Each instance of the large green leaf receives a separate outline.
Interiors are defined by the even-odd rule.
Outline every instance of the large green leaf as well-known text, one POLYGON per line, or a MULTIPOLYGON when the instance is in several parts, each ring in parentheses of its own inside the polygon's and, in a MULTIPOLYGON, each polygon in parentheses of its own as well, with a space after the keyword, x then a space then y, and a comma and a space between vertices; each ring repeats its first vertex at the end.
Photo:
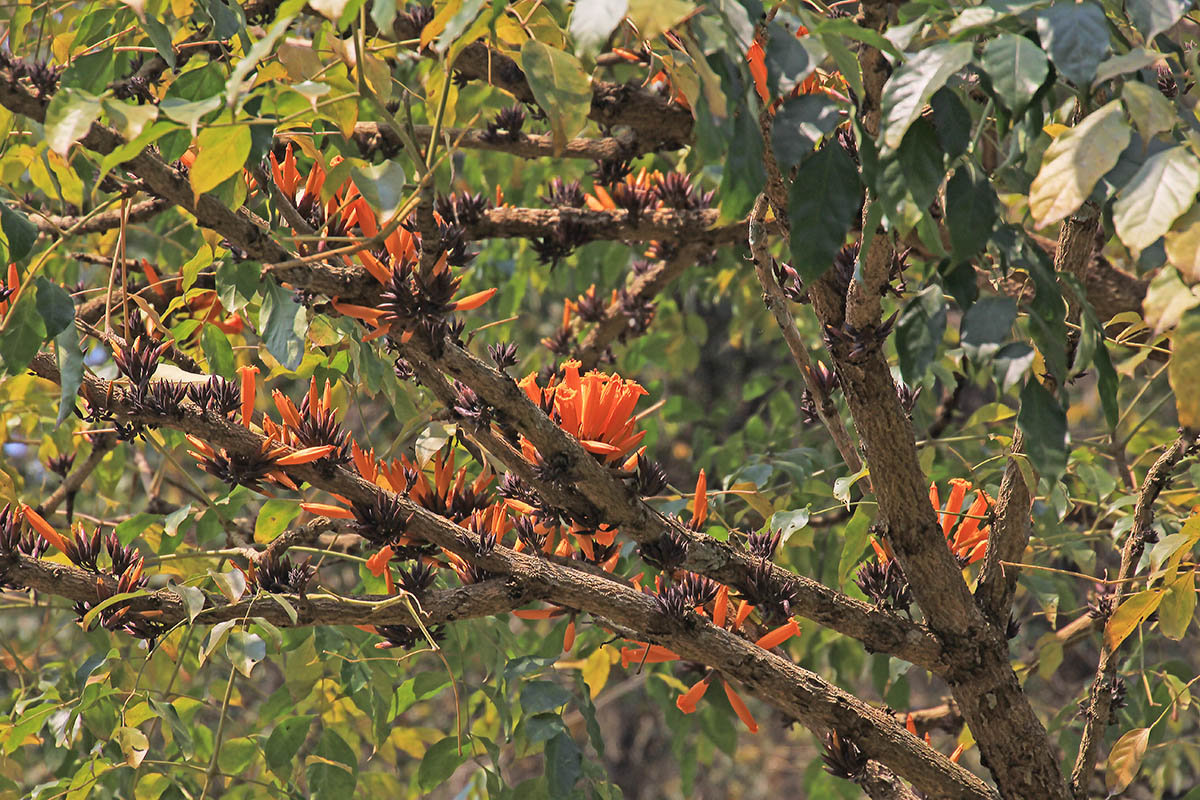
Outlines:
POLYGON ((1116 232, 1124 244, 1136 252, 1148 247, 1164 235, 1178 217, 1191 207, 1200 188, 1200 161, 1184 147, 1172 147, 1148 158, 1132 179, 1121 191, 1113 207, 1113 216, 1116 232))
POLYGON ((64 289, 43 276, 38 276, 36 283, 38 288, 37 295, 37 309, 42 318, 45 329, 45 337, 50 338, 55 337, 69 326, 73 327, 75 308, 72 298, 64 289))
POLYGON ((264 283, 264 298, 260 313, 259 331, 268 350, 286 369, 294 369, 299 366, 303 356, 306 330, 305 320, 306 316, 304 307, 297 303, 290 293, 272 281, 264 283))
POLYGON ((896 344, 902 379, 910 386, 918 386, 922 381, 926 371, 936 357, 941 344, 947 321, 947 301, 940 286, 932 283, 910 300, 898 320, 896 332, 896 344))
POLYGON ((1086 87, 1095 78, 1097 67, 1110 50, 1109 32, 1104 10, 1092 2, 1076 3, 1071 0, 1060 0, 1038 15, 1037 30, 1042 43, 1058 71, 1079 87, 1086 87))
POLYGON ((1030 188, 1030 209, 1038 227, 1056 223, 1077 210, 1087 198, 1100 178, 1115 166, 1122 150, 1128 145, 1132 132, 1124 117, 1119 101, 1113 101, 1088 115, 1075 127, 1060 134, 1045 151, 1040 169, 1030 188))
POLYGON ((805 281, 815 280, 831 266, 833 258, 844 244, 845 238, 856 219, 862 198, 862 192, 857 169, 851 159, 839 145, 831 144, 816 152, 800 166, 791 188, 789 204, 790 236, 790 250, 793 266, 805 281))
POLYGON ((1023 36, 1001 33, 986 45, 982 54, 982 65, 1002 103, 1015 114, 1020 113, 1028 104, 1049 75, 1049 65, 1044 53, 1034 42, 1023 36))
POLYGON ((60 406, 57 418, 57 424, 61 425, 74 410, 78 391, 82 381, 84 364, 83 357, 75 327, 71 325, 63 329, 54 340, 60 376, 60 406))
POLYGON ((1034 376, 1030 376, 1021 393, 1017 423, 1025 435, 1027 453, 1041 476, 1052 482, 1066 471, 1068 447, 1068 433, 1066 413, 1058 401, 1034 376))
POLYGON ((418 769, 417 781, 421 789, 428 792, 445 782, 465 759, 469 751, 464 744, 460 753, 460 744, 456 736, 448 736, 437 742, 427 749, 418 769))
POLYGON ((1173 26, 1188 10, 1192 4, 1186 0, 1127 0, 1125 6, 1128 16, 1148 44, 1152 42, 1157 34, 1173 26))
POLYGON ((906 132, 930 98, 953 75, 969 63, 972 57, 973 45, 967 42, 937 44, 922 50, 908 59, 890 78, 884 88, 881 102, 882 108, 882 132, 884 145, 894 149, 898 148, 906 132))
POLYGON ((81 89, 65 88, 55 94, 46 110, 45 123, 46 140, 51 150, 65 157, 72 144, 84 136, 101 112, 101 102, 97 97, 81 89))
POLYGON ((551 738, 545 745, 545 768, 550 797, 559 798, 571 797, 572 790, 582 775, 582 753, 569 733, 563 732, 551 738))
POLYGON ((986 244, 996 223, 998 197, 986 177, 977 173, 973 165, 968 163, 958 167, 946 185, 946 221, 949 232, 951 247, 955 260, 963 263, 975 256, 986 244))
POLYGON ((275 726, 265 743, 264 750, 267 766, 274 771, 279 771, 290 766, 293 758, 306 737, 311 727, 313 716, 294 716, 285 719, 275 726))
POLYGON ((580 132, 586 123, 591 104, 592 90, 589 77, 573 55, 532 39, 521 46, 520 61, 535 99, 547 115, 553 137, 555 152, 561 152, 567 140, 580 132))
POLYGON ((6 203, 0 203, 0 227, 7 243, 8 251, 8 260, 18 262, 24 259, 32 249, 36 241, 38 234, 37 228, 22 211, 11 208, 6 203))

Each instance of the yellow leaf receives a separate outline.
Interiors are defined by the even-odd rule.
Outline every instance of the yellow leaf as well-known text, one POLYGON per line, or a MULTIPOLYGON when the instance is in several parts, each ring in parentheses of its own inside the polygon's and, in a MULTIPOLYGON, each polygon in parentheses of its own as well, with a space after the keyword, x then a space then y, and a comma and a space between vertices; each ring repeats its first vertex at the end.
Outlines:
POLYGON ((1045 126, 1043 130, 1053 138, 1056 138, 1063 133, 1070 129, 1069 126, 1057 123, 1052 123, 1045 126))
POLYGON ((1139 728, 1124 733, 1113 746, 1106 765, 1105 783, 1110 795, 1123 791, 1132 781, 1139 770, 1147 748, 1151 728, 1139 728))
POLYGON ((1105 644, 1111 650, 1115 650, 1131 632, 1156 610, 1162 599, 1164 589, 1147 589, 1125 600, 1108 620, 1104 633, 1105 644))
POLYGON ((606 684, 612 667, 612 655, 616 653, 607 647, 600 647, 586 659, 581 670, 583 679, 589 688, 590 695, 594 700, 606 684))
POLYGON ((241 171, 249 155, 252 143, 250 127, 243 125, 223 125, 204 128, 198 135, 198 155, 190 171, 189 178, 195 196, 213 190, 226 180, 241 171))

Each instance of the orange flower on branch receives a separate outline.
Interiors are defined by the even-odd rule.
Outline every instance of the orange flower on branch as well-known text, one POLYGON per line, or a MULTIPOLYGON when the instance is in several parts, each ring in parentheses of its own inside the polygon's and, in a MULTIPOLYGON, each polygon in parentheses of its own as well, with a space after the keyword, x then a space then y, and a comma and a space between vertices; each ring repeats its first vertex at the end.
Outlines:
POLYGON ((990 513, 993 501, 987 493, 981 490, 977 491, 972 503, 963 516, 962 511, 966 495, 972 488, 971 481, 955 477, 951 481, 951 493, 943 509, 940 503, 936 482, 930 484, 930 502, 939 514, 939 521, 949 547, 955 556, 963 566, 977 562, 985 556, 991 526, 981 524, 990 513))
MULTIPOLYGON (((538 386, 536 373, 532 373, 520 382, 520 386, 534 403, 549 409, 552 416, 562 429, 577 438, 585 449, 611 464, 622 461, 638 446, 645 435, 645 431, 634 432, 636 420, 633 412, 639 399, 648 394, 639 384, 616 375, 592 371, 583 376, 579 375, 580 362, 568 359, 562 366, 562 377, 552 379, 548 388, 538 386)), ((537 463, 539 459, 534 446, 522 437, 522 448, 527 458, 537 463)))

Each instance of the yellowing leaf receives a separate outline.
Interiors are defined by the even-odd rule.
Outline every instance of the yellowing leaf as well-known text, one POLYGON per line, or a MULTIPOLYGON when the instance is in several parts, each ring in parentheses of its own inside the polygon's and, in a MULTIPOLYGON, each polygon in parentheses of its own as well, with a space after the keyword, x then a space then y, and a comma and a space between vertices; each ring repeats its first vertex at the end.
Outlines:
POLYGON ((1172 353, 1168 366, 1169 381, 1174 391, 1179 423, 1186 428, 1200 427, 1200 392, 1196 391, 1200 384, 1200 312, 1191 309, 1182 316, 1172 337, 1172 353))
POLYGON ((1151 728, 1139 728, 1124 733, 1113 746, 1106 764, 1105 784, 1110 795, 1123 791, 1132 781, 1139 770, 1147 748, 1151 728))
POLYGON ((1163 589, 1148 589, 1134 595, 1123 602, 1108 620, 1104 633, 1105 644, 1111 650, 1115 650, 1129 634, 1158 608, 1164 593, 1163 589))
POLYGON ((616 652, 607 647, 599 647, 585 661, 581 669, 582 676, 589 689, 590 696, 594 699, 606 685, 612 665, 612 657, 616 652))
POLYGON ((149 748, 149 743, 146 735, 136 728, 128 727, 119 727, 116 732, 116 738, 121 747, 127 764, 135 769, 139 767, 149 748))
POLYGON ((244 125, 230 125, 204 128, 198 135, 198 155, 190 171, 189 179, 195 196, 214 189, 226 180, 241 171, 249 155, 252 143, 250 127, 244 125))
POLYGON ((1190 284, 1200 282, 1200 206, 1194 206, 1177 220, 1164 237, 1165 248, 1168 262, 1177 268, 1185 281, 1190 284))
POLYGON ((1116 165, 1119 155, 1129 142, 1131 129, 1126 121, 1119 101, 1113 101, 1088 115, 1074 128, 1059 135, 1045 151, 1040 169, 1031 186, 1029 200, 1031 212, 1039 228, 1061 220, 1078 209, 1086 199, 1099 179, 1116 165))
POLYGON ((1168 638, 1177 641, 1182 639, 1193 618, 1196 606, 1195 572, 1188 571, 1168 587, 1159 606, 1159 630, 1168 638))

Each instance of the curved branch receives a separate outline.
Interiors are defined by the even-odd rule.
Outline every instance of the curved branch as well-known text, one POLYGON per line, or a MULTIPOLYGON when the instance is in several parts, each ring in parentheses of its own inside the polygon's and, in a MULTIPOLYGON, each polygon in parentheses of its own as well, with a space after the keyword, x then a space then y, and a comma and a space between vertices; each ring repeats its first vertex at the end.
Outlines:
MULTIPOLYGON (((73 234, 80 235, 106 231, 112 229, 119 228, 122 223, 122 212, 119 208, 114 210, 100 213, 85 219, 81 217, 69 216, 47 215, 35 212, 30 215, 40 232, 46 234, 56 234, 71 228, 73 234)), ((130 208, 127 221, 131 223, 142 222, 152 218, 173 205, 165 199, 156 197, 133 204, 130 208)))
MULTIPOLYGON (((442 135, 460 148, 500 152, 524 158, 548 157, 586 159, 595 161, 628 159, 639 155, 636 136, 627 131, 616 135, 591 138, 581 137, 568 140, 561 152, 555 150, 553 138, 550 134, 518 134, 515 139, 490 136, 486 130, 443 128, 442 135)), ((359 122, 354 126, 353 138, 364 157, 378 153, 390 159, 403 151, 403 144, 387 125, 376 122, 359 122)), ((413 132, 419 141, 429 141, 433 128, 428 125, 413 125, 413 132)))

